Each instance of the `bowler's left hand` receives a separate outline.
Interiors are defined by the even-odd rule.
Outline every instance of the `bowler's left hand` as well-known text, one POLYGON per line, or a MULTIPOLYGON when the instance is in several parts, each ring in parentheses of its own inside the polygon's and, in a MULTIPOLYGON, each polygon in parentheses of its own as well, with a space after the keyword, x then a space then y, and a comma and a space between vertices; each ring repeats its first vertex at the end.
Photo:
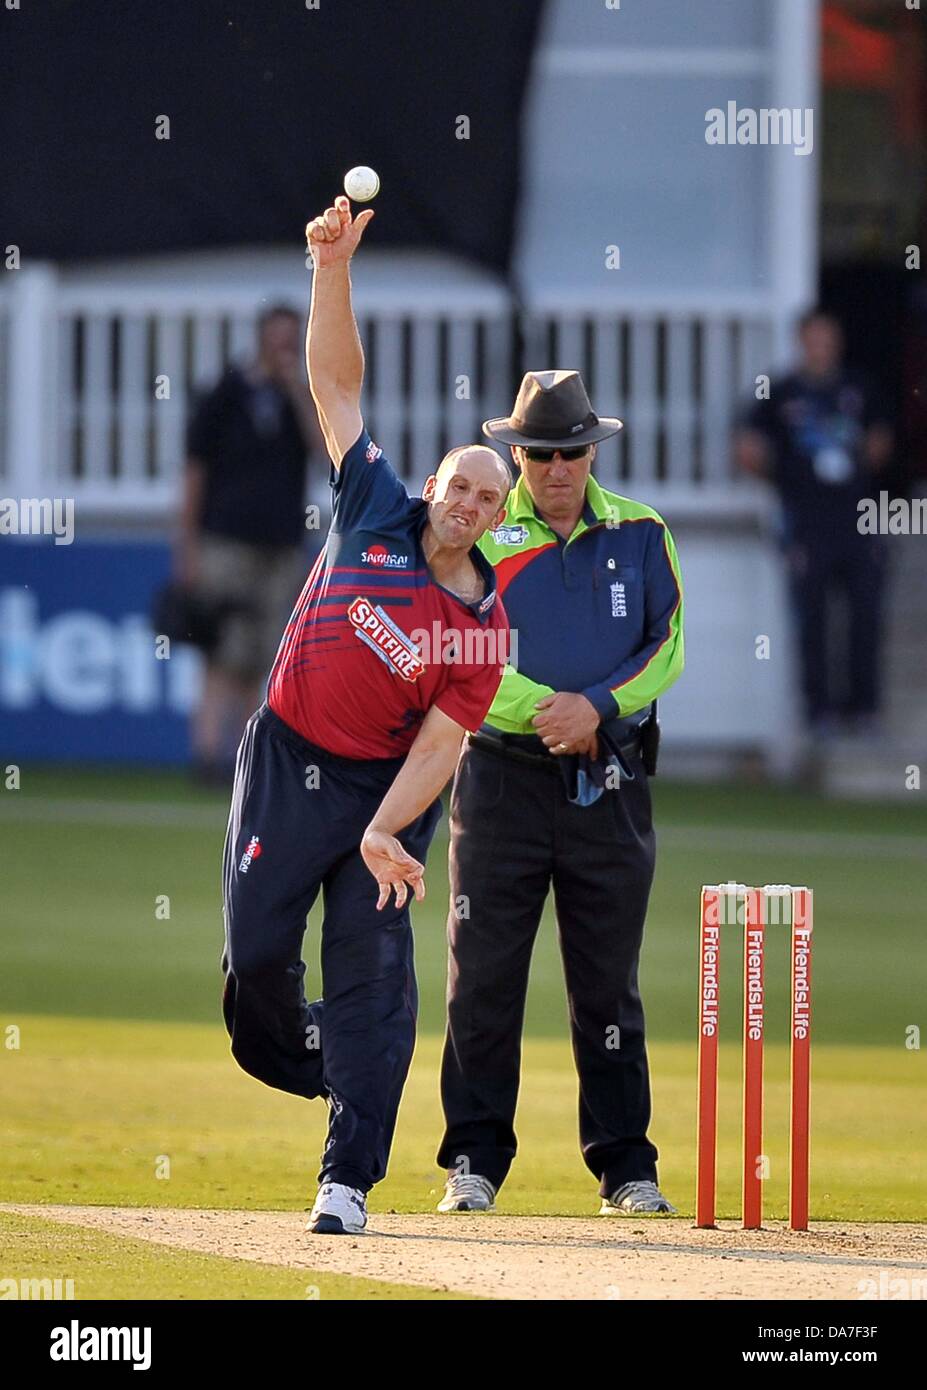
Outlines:
POLYGON ((405 905, 408 894, 408 886, 412 888, 415 899, 420 901, 425 898, 424 866, 407 853, 395 837, 385 832, 368 828, 361 842, 360 851, 365 864, 380 886, 376 907, 379 912, 389 901, 391 890, 395 889, 395 906, 400 909, 405 905))
POLYGON ((562 755, 586 750, 595 735, 600 723, 599 715, 589 700, 582 694, 559 692, 539 700, 535 708, 537 712, 532 720, 538 734, 549 751, 555 755, 562 755))

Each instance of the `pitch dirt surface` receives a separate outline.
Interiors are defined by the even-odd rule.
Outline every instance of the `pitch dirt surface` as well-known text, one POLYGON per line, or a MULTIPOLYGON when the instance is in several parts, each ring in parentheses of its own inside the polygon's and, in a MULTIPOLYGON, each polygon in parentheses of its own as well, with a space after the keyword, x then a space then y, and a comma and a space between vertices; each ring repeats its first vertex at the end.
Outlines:
POLYGON ((911 1224, 814 1223, 810 1232, 793 1232, 774 1222, 761 1231, 743 1232, 735 1222, 723 1222, 715 1232, 695 1229, 689 1219, 523 1217, 495 1215, 372 1214, 366 1234, 341 1238, 313 1236, 305 1231, 305 1213, 122 1207, 94 1207, 5 1204, 5 1209, 209 1254, 423 1286, 491 1298, 556 1300, 649 1299, 841 1299, 917 1297, 911 1288, 927 1288, 927 1228, 911 1224))

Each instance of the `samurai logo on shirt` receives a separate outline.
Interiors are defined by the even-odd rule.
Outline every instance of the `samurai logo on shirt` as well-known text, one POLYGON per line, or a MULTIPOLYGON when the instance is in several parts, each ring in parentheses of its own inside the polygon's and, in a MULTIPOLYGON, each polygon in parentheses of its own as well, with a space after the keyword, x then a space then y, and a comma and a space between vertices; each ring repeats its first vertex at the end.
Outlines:
POLYGON ((361 552, 361 559, 363 563, 390 568, 406 568, 409 563, 409 556, 390 551, 382 544, 376 543, 361 552))
POLYGON ((352 601, 347 610, 347 616, 355 628, 355 635, 365 642, 385 664, 407 681, 415 681, 425 672, 425 666, 418 650, 408 636, 395 624, 382 607, 373 604, 367 599, 359 596, 352 601))

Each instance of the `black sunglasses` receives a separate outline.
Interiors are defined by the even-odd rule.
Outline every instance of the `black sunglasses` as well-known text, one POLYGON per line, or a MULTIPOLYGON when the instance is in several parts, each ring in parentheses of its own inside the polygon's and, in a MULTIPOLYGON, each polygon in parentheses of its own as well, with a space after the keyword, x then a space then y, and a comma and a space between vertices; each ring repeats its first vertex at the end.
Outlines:
POLYGON ((542 447, 524 446, 524 454, 526 459, 531 462, 546 463, 552 462, 556 453, 565 461, 574 461, 580 459, 587 453, 590 445, 556 449, 542 447))

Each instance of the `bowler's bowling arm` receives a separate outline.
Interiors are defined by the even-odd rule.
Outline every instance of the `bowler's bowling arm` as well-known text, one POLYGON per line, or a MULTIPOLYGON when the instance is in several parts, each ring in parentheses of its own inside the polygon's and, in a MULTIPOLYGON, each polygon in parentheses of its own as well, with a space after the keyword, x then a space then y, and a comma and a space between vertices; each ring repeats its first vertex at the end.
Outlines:
POLYGON ((332 264, 315 267, 306 343, 306 361, 310 389, 316 405, 328 453, 337 469, 345 454, 358 438, 363 427, 360 405, 361 390, 364 376, 364 354, 352 306, 349 262, 338 261, 332 264))
POLYGON ((366 833, 383 833, 395 837, 432 804, 454 772, 465 732, 465 728, 433 705, 426 716, 404 763, 370 823, 366 833))

